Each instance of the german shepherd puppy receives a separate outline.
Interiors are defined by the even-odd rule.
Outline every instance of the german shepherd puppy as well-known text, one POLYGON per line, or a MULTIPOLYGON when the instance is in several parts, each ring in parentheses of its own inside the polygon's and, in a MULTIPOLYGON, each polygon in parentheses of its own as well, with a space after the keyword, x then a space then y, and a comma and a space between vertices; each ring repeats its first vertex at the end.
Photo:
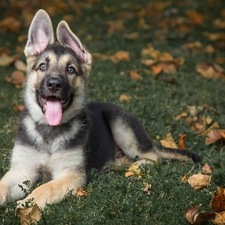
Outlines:
POLYGON ((161 158, 185 160, 191 159, 195 162, 199 162, 200 158, 192 152, 170 149, 155 145, 137 119, 128 112, 112 104, 106 103, 86 103, 86 91, 88 75, 91 68, 92 60, 91 55, 82 44, 75 34, 70 29, 65 20, 59 23, 57 29, 57 38, 60 44, 55 44, 52 25, 49 15, 43 10, 39 10, 34 17, 29 29, 28 40, 24 51, 27 58, 27 70, 28 78, 24 93, 25 108, 20 117, 15 143, 12 154, 10 170, 4 175, 0 182, 0 205, 10 201, 22 199, 20 204, 32 199, 40 208, 44 208, 46 203, 50 204, 58 202, 70 191, 75 195, 77 188, 85 186, 86 180, 86 171, 91 168, 102 168, 106 162, 119 160, 123 161, 124 156, 128 159, 133 159, 137 156, 140 160, 145 158, 160 162, 161 158), (47 178, 47 182, 38 187, 24 199, 24 192, 21 187, 29 188, 42 178, 47 178))

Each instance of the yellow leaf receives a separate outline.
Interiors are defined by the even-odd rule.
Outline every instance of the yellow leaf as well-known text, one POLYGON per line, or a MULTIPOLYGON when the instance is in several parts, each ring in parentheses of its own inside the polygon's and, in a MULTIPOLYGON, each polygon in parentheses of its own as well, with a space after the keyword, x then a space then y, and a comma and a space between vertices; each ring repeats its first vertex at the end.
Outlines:
POLYGON ((212 184, 210 184, 211 180, 211 175, 205 175, 199 172, 198 174, 195 174, 188 178, 188 182, 194 190, 200 190, 206 188, 212 184))
POLYGON ((172 133, 168 133, 164 139, 160 140, 161 144, 165 147, 167 148, 171 148, 178 149, 178 147, 173 138, 171 134, 172 133))
POLYGON ((131 96, 127 94, 124 94, 120 96, 119 100, 120 102, 124 101, 129 102, 130 101, 132 97, 131 96))
POLYGON ((36 224, 39 220, 40 222, 41 216, 41 212, 37 205, 35 204, 30 207, 28 208, 19 208, 17 209, 17 213, 20 218, 20 224, 23 225, 29 225, 33 223, 35 223, 36 224))

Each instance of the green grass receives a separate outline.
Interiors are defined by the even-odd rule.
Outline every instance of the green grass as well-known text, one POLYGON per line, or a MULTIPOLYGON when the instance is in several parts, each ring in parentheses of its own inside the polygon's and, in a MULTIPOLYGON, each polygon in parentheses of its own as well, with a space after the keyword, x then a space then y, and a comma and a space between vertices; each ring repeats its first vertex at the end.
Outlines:
MULTIPOLYGON (((162 165, 149 165, 142 168, 144 175, 140 180, 136 176, 125 178, 126 168, 113 169, 99 175, 93 171, 89 176, 88 183, 86 189, 88 196, 79 198, 68 195, 61 203, 49 206, 42 213, 42 218, 39 224, 86 224, 136 224, 188 224, 184 215, 191 206, 202 204, 201 210, 210 210, 210 201, 217 186, 225 186, 224 166, 225 168, 224 144, 219 142, 206 147, 204 137, 197 136, 188 124, 183 120, 173 119, 182 112, 187 110, 188 105, 201 106, 206 104, 215 108, 219 114, 206 110, 202 114, 209 116, 220 124, 221 128, 225 128, 225 104, 224 91, 225 81, 220 79, 208 80, 196 73, 195 66, 198 62, 214 62, 217 57, 224 56, 224 48, 217 49, 218 42, 211 42, 203 35, 203 31, 216 32, 222 32, 214 27, 213 20, 220 17, 223 8, 223 0, 218 0, 214 6, 210 6, 206 1, 186 1, 182 4, 178 1, 171 1, 172 5, 165 9, 177 8, 179 13, 175 17, 186 17, 186 10, 194 10, 205 15, 208 20, 199 26, 192 26, 185 40, 175 26, 168 26, 168 31, 162 35, 158 34, 167 27, 156 25, 166 19, 162 11, 155 15, 155 9, 145 16, 145 21, 150 27, 149 31, 138 27, 139 12, 148 5, 145 1, 111 1, 97 1, 93 4, 87 3, 88 7, 81 7, 80 12, 74 11, 69 7, 63 10, 60 7, 53 19, 54 28, 66 13, 74 15, 74 20, 69 23, 72 29, 92 53, 110 54, 122 50, 130 52, 130 61, 115 64, 109 60, 105 61, 100 60, 94 61, 89 81, 88 97, 89 101, 105 101, 117 104, 129 110, 137 116, 152 138, 158 137, 162 138, 170 131, 177 142, 179 133, 187 134, 186 147, 202 157, 202 164, 207 163, 214 168, 212 176, 212 186, 207 189, 197 192, 192 189, 188 183, 181 182, 181 178, 190 170, 192 174, 201 170, 199 165, 194 166, 191 162, 186 164, 180 162, 164 160, 162 165), (157 77, 150 73, 144 73, 142 69, 148 69, 141 62, 141 50, 149 43, 162 52, 169 52, 175 57, 185 57, 185 62, 176 74, 162 74, 157 77), (184 43, 199 41, 204 45, 211 44, 216 47, 216 53, 211 55, 203 52, 190 54, 187 50, 181 47, 184 43), (116 20, 123 17, 124 31, 115 31, 112 35, 108 34, 106 22, 116 20), (121 72, 128 71, 138 69, 143 79, 134 82, 126 72, 122 77, 121 72), (139 38, 133 41, 129 41, 123 38, 124 33, 139 32, 139 38), (130 102, 120 102, 119 97, 123 94, 128 94, 132 97, 130 102), (143 191, 144 182, 151 184, 150 195, 143 191), (175 84, 167 83, 164 79, 175 79, 175 84), (122 16, 132 14, 131 19, 122 16)), ((13 109, 12 105, 21 101, 22 91, 4 82, 4 76, 11 76, 14 66, 0 67, 0 173, 1 177, 9 168, 10 152, 13 146, 13 139, 15 134, 18 115, 13 109)), ((13 55, 17 46, 25 45, 25 43, 18 43, 17 37, 21 34, 26 34, 28 27, 23 24, 19 33, 6 32, 0 35, 0 45, 11 49, 13 55)), ((15 202, 0 208, 0 224, 5 225, 19 224, 19 219, 15 214, 15 202)), ((22 6, 1 8, 1 19, 10 14, 20 17, 22 6)), ((39 8, 47 9, 47 2, 42 5, 33 6, 30 2, 28 8, 33 13, 39 8)), ((152 5, 158 5, 158 1, 152 1, 152 5)), ((53 3, 52 7, 56 9, 53 3)), ((224 64, 220 65, 225 68, 224 64)))

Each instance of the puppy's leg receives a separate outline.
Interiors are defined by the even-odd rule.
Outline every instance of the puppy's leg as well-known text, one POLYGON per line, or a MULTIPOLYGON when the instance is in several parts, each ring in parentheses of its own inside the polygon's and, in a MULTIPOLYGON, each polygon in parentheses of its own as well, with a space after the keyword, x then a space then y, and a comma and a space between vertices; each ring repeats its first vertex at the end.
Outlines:
POLYGON ((52 154, 45 163, 44 166, 48 169, 52 176, 52 180, 38 187, 30 194, 24 199, 19 202, 19 207, 23 207, 24 202, 36 203, 39 207, 43 209, 46 203, 49 204, 56 203, 63 199, 64 196, 70 191, 72 191, 72 194, 76 194, 76 192, 79 187, 81 188, 85 185, 86 181, 86 173, 85 168, 83 148, 78 148, 67 150, 57 152, 52 154))
POLYGON ((25 189, 26 189, 33 185, 37 178, 36 168, 38 167, 37 162, 39 162, 38 158, 38 154, 36 155, 34 154, 34 150, 32 150, 24 146, 18 145, 16 145, 13 150, 13 151, 10 170, 4 175, 0 181, 0 205, 1 205, 9 201, 17 200, 22 198, 25 194, 23 190, 18 186, 20 185, 25 189), (26 182, 26 181, 29 181, 29 187, 26 182))
POLYGON ((73 171, 68 171, 61 175, 56 179, 50 181, 38 187, 29 195, 24 199, 18 202, 19 203, 19 207, 23 207, 24 202, 35 203, 42 209, 45 207, 46 203, 49 204, 56 203, 63 199, 66 194, 70 191, 72 191, 72 194, 76 194, 77 188, 82 187, 84 184, 86 179, 85 178, 85 174, 83 170, 83 172, 78 170, 77 172, 73 171))

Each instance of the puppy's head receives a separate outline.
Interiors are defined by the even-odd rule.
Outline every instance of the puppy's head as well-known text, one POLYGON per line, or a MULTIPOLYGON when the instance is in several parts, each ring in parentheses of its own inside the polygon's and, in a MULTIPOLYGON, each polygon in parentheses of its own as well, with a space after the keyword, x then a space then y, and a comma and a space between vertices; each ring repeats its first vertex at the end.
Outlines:
POLYGON ((54 44, 54 35, 51 21, 47 13, 43 10, 39 10, 34 17, 29 30, 28 39, 24 52, 27 58, 27 67, 28 79, 24 95, 26 107, 35 122, 56 126, 68 121, 76 115, 82 108, 85 103, 85 92, 88 74, 91 68, 91 56, 74 33, 70 29, 68 25, 65 21, 61 21, 58 25, 57 30, 57 38, 60 44, 54 44))

